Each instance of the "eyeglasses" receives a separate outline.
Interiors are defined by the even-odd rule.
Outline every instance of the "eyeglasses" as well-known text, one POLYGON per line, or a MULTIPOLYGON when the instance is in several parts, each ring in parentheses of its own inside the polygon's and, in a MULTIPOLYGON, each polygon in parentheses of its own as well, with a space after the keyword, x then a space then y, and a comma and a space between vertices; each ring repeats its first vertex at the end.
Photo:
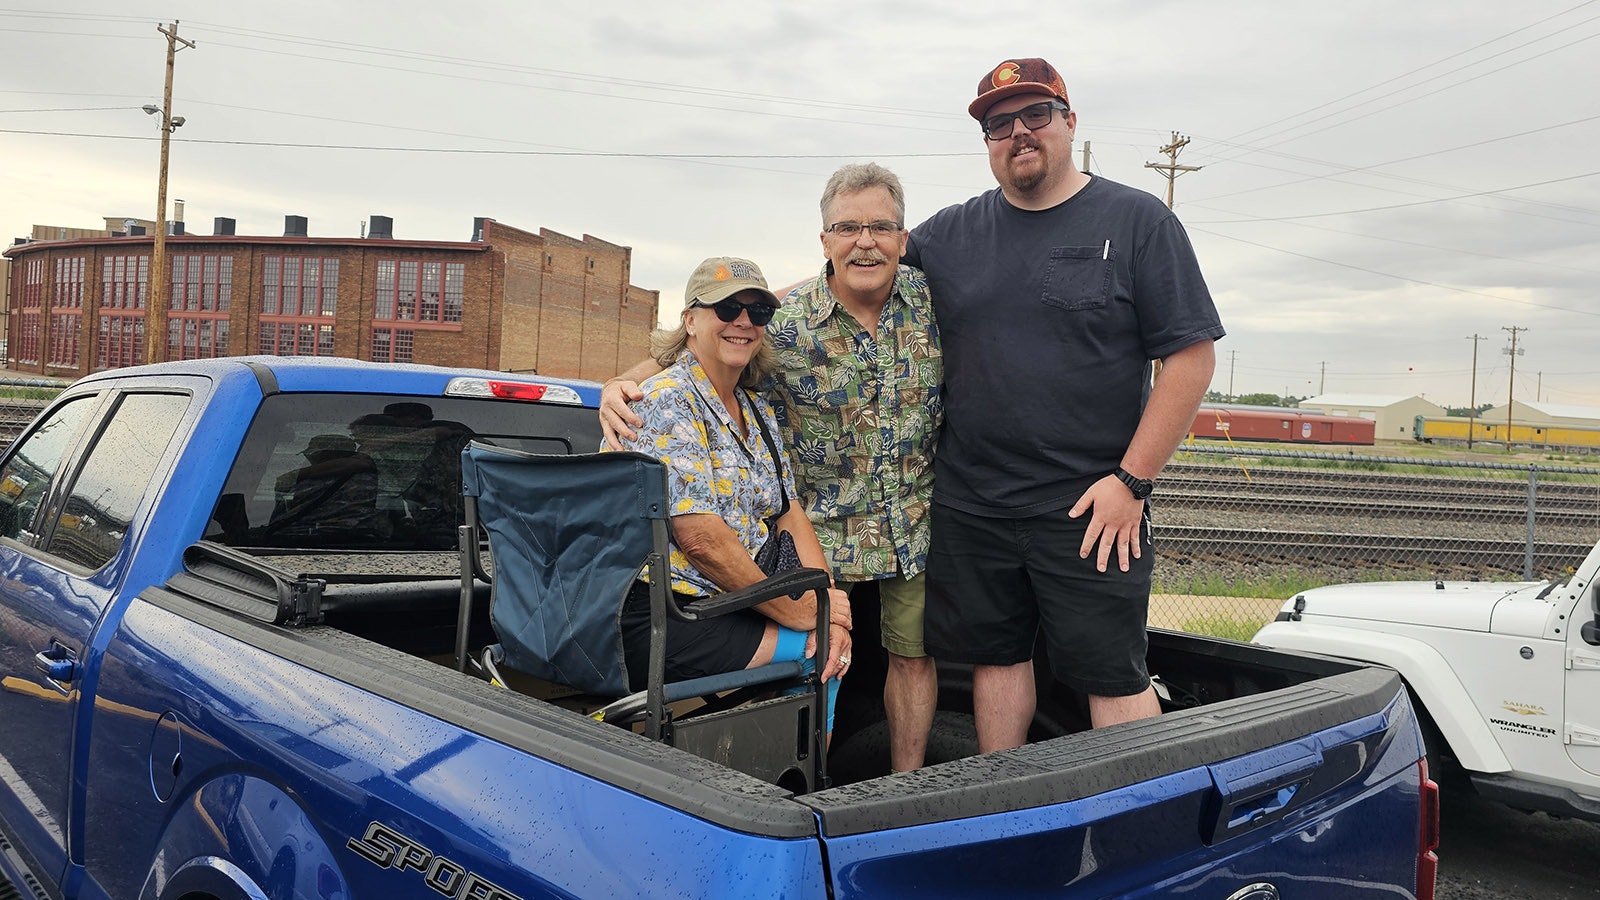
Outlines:
POLYGON ((886 220, 881 220, 868 223, 842 221, 826 226, 824 230, 844 238, 854 238, 860 235, 862 231, 869 230, 874 238, 890 238, 898 234, 903 230, 903 226, 897 222, 886 220))
POLYGON ((1028 106, 1015 112, 998 114, 982 120, 981 127, 986 138, 990 140, 1001 140, 1011 136, 1014 129, 1014 122, 1019 119, 1031 131, 1046 127, 1050 123, 1054 110, 1060 110, 1065 113, 1070 111, 1068 105, 1059 101, 1053 100, 1028 106))
POLYGON ((769 323, 777 310, 776 306, 763 302, 744 304, 730 297, 712 304, 707 304, 696 298, 689 305, 693 307, 710 308, 720 320, 728 324, 737 321, 741 313, 748 313, 751 324, 758 327, 763 327, 769 323))

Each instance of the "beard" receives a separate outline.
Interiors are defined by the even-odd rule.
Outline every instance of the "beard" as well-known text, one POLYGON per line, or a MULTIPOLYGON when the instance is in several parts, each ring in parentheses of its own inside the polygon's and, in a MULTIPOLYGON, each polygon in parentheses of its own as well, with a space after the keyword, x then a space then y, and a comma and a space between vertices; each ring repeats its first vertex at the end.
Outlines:
POLYGON ((1009 148, 1009 152, 995 172, 997 180, 1019 194, 1029 194, 1040 188, 1049 176, 1050 162, 1048 153, 1032 136, 1020 138, 1009 148), (1027 168, 1020 171, 1014 164, 1016 160, 1015 153, 1022 148, 1030 148, 1035 151, 1034 156, 1036 163, 1030 163, 1027 168))

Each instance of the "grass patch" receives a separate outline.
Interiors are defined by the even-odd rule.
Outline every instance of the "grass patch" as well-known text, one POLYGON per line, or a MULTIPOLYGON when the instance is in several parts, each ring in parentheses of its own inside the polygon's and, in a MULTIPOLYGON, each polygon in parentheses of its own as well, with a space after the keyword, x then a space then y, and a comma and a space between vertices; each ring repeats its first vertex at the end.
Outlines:
POLYGON ((0 399, 42 400, 46 401, 54 399, 65 388, 23 387, 0 387, 0 399))
POLYGON ((1271 619, 1266 617, 1244 617, 1221 613, 1213 613, 1185 619, 1181 622, 1179 630, 1190 633, 1199 634, 1243 642, 1248 642, 1271 619))
POLYGON ((1218 572, 1168 575, 1157 574, 1153 580, 1152 593, 1271 599, 1283 599, 1301 591, 1330 583, 1327 577, 1299 570, 1284 570, 1271 573, 1240 578, 1224 576, 1218 572))
POLYGON ((1521 581, 1520 573, 1501 573, 1485 579, 1482 572, 1439 571, 1423 568, 1363 568, 1358 571, 1284 567, 1268 572, 1240 575, 1201 570, 1192 572, 1187 566, 1175 567, 1164 572, 1159 565, 1152 584, 1152 593, 1214 597, 1230 597, 1283 600, 1303 591, 1332 584, 1407 581, 1430 581, 1438 577, 1449 581, 1466 580, 1521 581))

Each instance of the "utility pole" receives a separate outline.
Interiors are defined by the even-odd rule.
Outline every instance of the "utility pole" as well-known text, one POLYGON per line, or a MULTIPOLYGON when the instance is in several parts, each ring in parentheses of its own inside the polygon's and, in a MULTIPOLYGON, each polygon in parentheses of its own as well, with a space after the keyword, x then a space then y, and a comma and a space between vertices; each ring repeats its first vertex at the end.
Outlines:
POLYGON ((1514 391, 1515 359, 1518 354, 1517 345, 1517 336, 1519 332, 1524 332, 1530 329, 1514 326, 1501 328, 1511 334, 1511 346, 1505 351, 1510 359, 1510 371, 1508 389, 1507 427, 1505 438, 1505 442, 1507 453, 1512 449, 1512 423, 1514 403, 1514 391))
POLYGON ((1476 365, 1478 345, 1479 341, 1489 339, 1485 336, 1480 336, 1475 333, 1470 339, 1474 342, 1469 405, 1469 428, 1467 440, 1467 449, 1471 450, 1475 428, 1476 409, 1475 392, 1476 365))
POLYGON ((1082 148, 1082 163, 1080 169, 1081 172, 1087 173, 1090 168, 1091 157, 1089 140, 1084 140, 1082 148))
POLYGON ((1174 184, 1176 177, 1186 172, 1198 171, 1204 167, 1192 166, 1181 166, 1176 163, 1177 157, 1182 148, 1190 142, 1190 138, 1173 131, 1172 142, 1158 151, 1167 155, 1170 161, 1164 163, 1146 163, 1144 167, 1159 170, 1169 181, 1166 202, 1169 209, 1174 207, 1174 184))
POLYGON ((157 25, 158 31, 167 38, 164 92, 161 106, 158 111, 149 106, 143 107, 147 113, 160 115, 160 163, 158 179, 158 206, 152 256, 150 261, 145 326, 145 362, 150 363, 165 361, 167 345, 167 309, 166 240, 168 224, 167 207, 167 184, 170 136, 172 131, 183 124, 183 117, 172 117, 171 110, 175 55, 181 46, 193 48, 194 42, 178 37, 178 21, 174 20, 169 28, 157 25))
POLYGON ((1320 372, 1318 392, 1320 396, 1325 390, 1326 360, 1325 361, 1320 362, 1320 372))
POLYGON ((1232 403, 1234 400, 1234 368, 1238 351, 1232 349, 1229 353, 1229 386, 1227 402, 1232 403))

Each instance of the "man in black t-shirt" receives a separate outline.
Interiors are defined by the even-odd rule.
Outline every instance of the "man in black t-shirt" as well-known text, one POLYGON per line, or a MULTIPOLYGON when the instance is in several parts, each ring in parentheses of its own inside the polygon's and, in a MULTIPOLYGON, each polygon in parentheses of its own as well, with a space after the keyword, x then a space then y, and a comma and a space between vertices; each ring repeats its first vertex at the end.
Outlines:
POLYGON ((1153 559, 1145 497, 1192 421, 1215 367, 1214 343, 1224 332, 1185 233, 1175 217, 1154 196, 1076 170, 1071 147, 1076 124, 1060 74, 1042 58, 1006 61, 984 76, 969 112, 981 124, 998 188, 940 212, 913 230, 904 261, 927 272, 945 352, 946 417, 936 453, 926 632, 933 657, 974 664, 974 703, 981 752, 1022 744, 1035 708, 1032 656, 1036 635, 1043 632, 1055 677, 1087 695, 1095 727, 1155 715, 1160 711, 1145 668, 1145 625, 1153 559), (1152 389, 1151 360, 1164 364, 1152 389))

